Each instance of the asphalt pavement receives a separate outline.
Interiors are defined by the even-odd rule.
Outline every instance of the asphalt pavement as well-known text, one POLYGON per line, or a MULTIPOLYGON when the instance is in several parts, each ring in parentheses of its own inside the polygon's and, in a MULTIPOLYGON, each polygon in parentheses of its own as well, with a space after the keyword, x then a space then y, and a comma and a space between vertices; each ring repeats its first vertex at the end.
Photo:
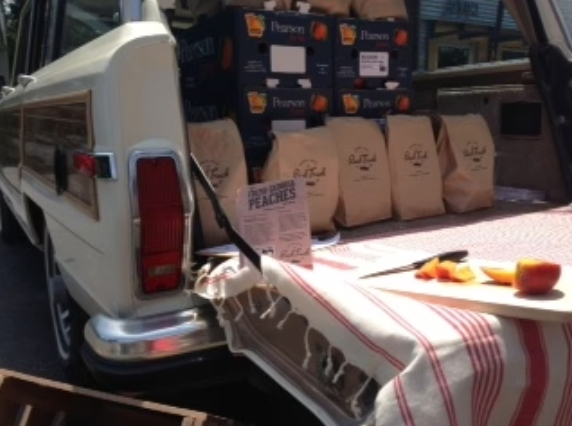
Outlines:
POLYGON ((50 316, 44 280, 43 256, 37 249, 28 244, 22 244, 9 247, 0 243, 0 368, 14 370, 55 380, 65 380, 55 355, 56 350, 52 332, 50 316))
MULTIPOLYGON (((58 363, 45 287, 43 257, 42 253, 30 245, 25 243, 14 246, 7 246, 0 242, 0 369, 9 369, 62 382, 66 381, 58 363)), ((179 393, 167 396, 146 398, 162 403, 210 413, 251 423, 260 426, 270 425, 274 426, 294 424, 308 426, 318 425, 316 419, 284 392, 272 387, 273 394, 263 393, 247 382, 206 390, 196 393, 179 393)))

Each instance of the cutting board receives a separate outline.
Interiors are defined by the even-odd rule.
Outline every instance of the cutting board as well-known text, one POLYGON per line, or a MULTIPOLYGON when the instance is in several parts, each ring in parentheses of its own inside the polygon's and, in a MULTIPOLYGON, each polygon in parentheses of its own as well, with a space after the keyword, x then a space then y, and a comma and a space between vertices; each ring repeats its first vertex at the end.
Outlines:
POLYGON ((537 296, 527 296, 510 287, 484 283, 490 283, 490 279, 480 270, 479 266, 515 268, 515 263, 498 262, 485 260, 471 259, 467 262, 476 275, 476 282, 466 284, 419 280, 414 277, 414 272, 405 272, 361 280, 357 278, 365 273, 380 271, 389 268, 406 265, 411 262, 430 257, 432 253, 397 249, 376 241, 363 241, 330 248, 314 253, 314 272, 319 273, 334 273, 336 277, 357 282, 367 287, 400 294, 422 301, 457 308, 510 317, 543 321, 572 322, 572 267, 563 267, 562 275, 556 287, 549 294, 537 296))
POLYGON ((475 282, 463 284, 457 283, 445 283, 434 280, 430 281, 424 281, 416 279, 413 272, 406 272, 358 281, 364 286, 407 296, 422 301, 457 308, 508 317, 541 321, 562 322, 572 322, 572 267, 563 267, 562 276, 554 289, 545 295, 525 295, 510 287, 493 284, 487 276, 480 270, 479 265, 490 267, 514 267, 514 264, 472 260, 468 262, 476 276, 475 282))

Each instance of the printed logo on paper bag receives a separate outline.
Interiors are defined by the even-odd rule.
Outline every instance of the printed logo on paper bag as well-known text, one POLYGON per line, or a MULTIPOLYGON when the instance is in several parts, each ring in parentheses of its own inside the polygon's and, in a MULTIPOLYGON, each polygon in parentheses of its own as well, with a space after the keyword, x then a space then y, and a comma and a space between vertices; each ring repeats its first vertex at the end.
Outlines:
POLYGON ((328 31, 328 27, 324 22, 314 21, 313 21, 310 28, 311 28, 311 34, 314 39, 318 41, 327 41, 329 36, 328 31))
POLYGON ((354 45, 357 37, 357 33, 355 25, 351 25, 344 23, 339 25, 340 36, 341 40, 341 44, 345 46, 350 46, 354 45))
POLYGON ((249 37, 261 38, 264 34, 266 27, 265 18, 263 15, 259 15, 252 13, 246 13, 244 16, 246 21, 247 31, 249 37))
POLYGON ((261 114, 265 112, 267 105, 267 97, 265 93, 253 92, 248 92, 247 94, 250 111, 253 114, 261 114))
POLYGON ((377 157, 375 153, 371 154, 366 147, 357 147, 352 154, 348 157, 348 165, 352 166, 362 172, 369 172, 377 161, 377 157))
POLYGON ((344 94, 343 94, 342 98, 344 110, 346 114, 355 114, 359 111, 360 103, 360 99, 358 95, 354 95, 348 93, 344 94))
POLYGON ((229 176, 230 172, 228 167, 221 167, 216 161, 208 160, 201 163, 201 166, 212 185, 215 190, 219 188, 229 176))
POLYGON ((422 145, 418 144, 412 144, 405 152, 404 156, 404 160, 409 163, 414 167, 418 168, 422 168, 427 159, 428 155, 427 151, 424 149, 422 145))
POLYGON ((305 178, 306 186, 311 187, 315 187, 320 182, 321 178, 326 177, 326 168, 322 166, 321 168, 315 160, 307 159, 302 161, 294 171, 293 178, 305 178))
POLYGON ((463 155, 468 158, 474 163, 481 163, 482 160, 487 151, 485 146, 481 146, 477 141, 468 141, 465 146, 463 150, 463 155))

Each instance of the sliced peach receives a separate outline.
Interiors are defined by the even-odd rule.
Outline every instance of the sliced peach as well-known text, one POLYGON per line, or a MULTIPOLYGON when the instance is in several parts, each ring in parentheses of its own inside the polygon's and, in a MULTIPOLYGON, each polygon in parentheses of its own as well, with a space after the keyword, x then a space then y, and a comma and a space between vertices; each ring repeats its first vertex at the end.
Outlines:
POLYGON ((500 268, 480 267, 484 274, 488 276, 491 280, 499 284, 511 286, 513 284, 515 277, 515 270, 512 270, 504 268, 500 268))
POLYGON ((419 270, 420 273, 425 276, 429 278, 437 278, 437 267, 439 263, 439 258, 435 258, 425 263, 419 270))
POLYGON ((440 262, 436 267, 436 273, 437 279, 445 281, 452 279, 452 277, 457 265, 455 262, 449 261, 443 261, 445 262, 440 262))
POLYGON ((427 281, 433 279, 424 272, 420 270, 416 270, 414 276, 418 279, 425 280, 427 281))
POLYGON ((475 277, 474 273, 469 265, 460 265, 452 272, 451 279, 453 282, 462 283, 473 281, 475 277))

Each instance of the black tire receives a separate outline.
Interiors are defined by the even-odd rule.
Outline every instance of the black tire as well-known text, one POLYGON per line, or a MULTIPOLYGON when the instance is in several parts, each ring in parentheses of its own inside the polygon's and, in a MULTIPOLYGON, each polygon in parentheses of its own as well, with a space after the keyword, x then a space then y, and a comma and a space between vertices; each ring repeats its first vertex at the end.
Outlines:
POLYGON ((0 192, 0 238, 2 242, 8 245, 14 245, 24 241, 25 235, 20 224, 14 215, 12 211, 6 202, 4 195, 0 192))
POLYGON ((92 378, 81 356, 81 348, 84 342, 84 329, 88 316, 71 296, 68 291, 55 259, 53 244, 46 226, 44 232, 44 251, 46 282, 49 305, 56 346, 56 354, 66 376, 71 383, 76 385, 87 386, 92 384, 92 378))

